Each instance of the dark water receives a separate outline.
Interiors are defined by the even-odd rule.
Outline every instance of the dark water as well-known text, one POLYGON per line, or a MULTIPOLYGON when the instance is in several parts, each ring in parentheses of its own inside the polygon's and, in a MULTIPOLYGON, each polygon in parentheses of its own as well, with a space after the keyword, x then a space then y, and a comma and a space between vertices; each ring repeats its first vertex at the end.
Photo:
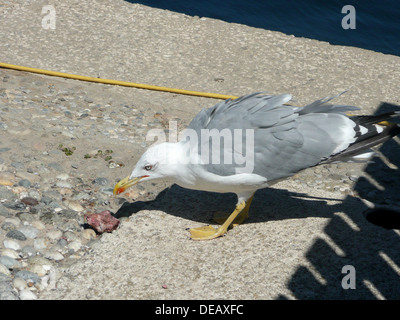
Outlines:
POLYGON ((193 16, 208 17, 243 24, 254 27, 277 31, 297 36, 327 41, 333 44, 352 46, 400 56, 400 0, 360 0, 356 1, 344 0, 297 0, 264 1, 250 0, 201 0, 144 0, 142 1, 129 1, 143 4, 152 7, 165 9, 193 16), (341 13, 344 5, 352 5, 355 10, 355 29, 342 29, 342 20, 349 12, 341 13))

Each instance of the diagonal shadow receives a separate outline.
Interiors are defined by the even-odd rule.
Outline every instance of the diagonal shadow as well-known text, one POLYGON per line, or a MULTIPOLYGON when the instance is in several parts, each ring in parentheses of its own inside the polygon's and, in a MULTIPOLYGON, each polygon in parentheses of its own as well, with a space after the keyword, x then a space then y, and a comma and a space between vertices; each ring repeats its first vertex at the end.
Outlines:
MULTIPOLYGON (((364 204, 357 211, 344 211, 358 228, 354 229, 348 223, 338 216, 333 216, 324 230, 327 236, 345 253, 340 257, 324 239, 317 239, 305 255, 311 264, 313 270, 306 266, 299 266, 287 283, 288 287, 297 299, 400 299, 400 233, 390 229, 399 227, 399 212, 388 210, 393 213, 391 217, 385 217, 385 211, 376 211, 375 219, 378 225, 370 223, 365 219, 365 214, 370 212, 364 204), (343 289, 341 283, 344 276, 341 272, 344 265, 352 265, 355 269, 355 289, 343 289), (318 281, 316 273, 323 277, 324 282, 318 281), (384 223, 387 228, 379 227, 384 223)), ((394 139, 383 144, 379 150, 386 158, 386 162, 377 156, 366 166, 365 171, 379 186, 379 188, 367 178, 360 178, 354 188, 362 198, 366 199, 378 206, 382 206, 388 209, 398 208, 400 201, 400 144, 394 139), (387 161, 398 167, 388 166, 387 161)), ((377 110, 376 114, 392 111, 400 110, 400 106, 385 103, 381 103, 377 110)), ((353 201, 352 197, 346 197, 342 205, 346 208, 346 202, 353 201)), ((280 299, 287 298, 280 295, 280 299)))
MULTIPOLYGON (((237 198, 235 194, 229 193, 224 194, 185 189, 177 185, 172 186, 160 192, 154 200, 148 201, 125 202, 115 214, 116 218, 128 217, 142 210, 161 210, 169 214, 195 221, 203 223, 211 223, 214 212, 223 211, 232 212, 237 202, 237 198)), ((293 192, 281 189, 274 189, 270 188, 257 191, 251 206, 251 212, 250 217, 243 223, 254 223, 267 221, 300 218, 304 218, 312 216, 319 217, 332 217, 333 213, 339 209, 336 206, 328 205, 326 200, 333 200, 342 201, 341 199, 321 198, 310 196, 306 194, 293 192)), ((353 201, 358 201, 354 197, 353 201)))

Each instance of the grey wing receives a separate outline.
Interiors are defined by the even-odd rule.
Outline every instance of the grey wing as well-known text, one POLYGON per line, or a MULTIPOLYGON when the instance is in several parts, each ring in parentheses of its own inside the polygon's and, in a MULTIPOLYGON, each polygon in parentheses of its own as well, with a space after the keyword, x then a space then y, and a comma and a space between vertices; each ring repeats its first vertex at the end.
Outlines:
POLYGON ((233 100, 224 101, 206 110, 202 110, 192 121, 188 128, 194 130, 199 138, 198 150, 202 155, 203 162, 208 171, 224 176, 244 172, 252 172, 265 177, 270 181, 289 176, 303 169, 317 164, 339 150, 348 146, 354 139, 355 132, 351 128, 356 124, 347 117, 340 114, 346 110, 354 110, 354 107, 329 105, 325 103, 331 99, 319 100, 303 108, 283 105, 291 99, 291 95, 283 95, 273 96, 256 93, 233 100))

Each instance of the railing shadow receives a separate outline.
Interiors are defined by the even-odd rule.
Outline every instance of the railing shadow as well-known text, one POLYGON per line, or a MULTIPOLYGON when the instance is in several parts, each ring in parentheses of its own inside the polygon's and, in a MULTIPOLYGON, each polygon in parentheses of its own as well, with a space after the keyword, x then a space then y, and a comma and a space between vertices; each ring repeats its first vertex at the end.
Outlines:
MULTIPOLYGON (((371 212, 367 206, 360 203, 358 211, 343 211, 357 226, 356 231, 339 216, 334 216, 324 230, 327 236, 344 252, 344 256, 339 256, 325 240, 318 238, 305 255, 311 264, 313 270, 306 266, 299 266, 291 278, 287 285, 297 299, 400 299, 400 232, 396 231, 400 224, 400 215, 398 211, 400 200, 400 146, 396 139, 388 141, 381 146, 379 150, 385 157, 386 161, 377 156, 366 166, 365 173, 376 182, 362 176, 355 185, 354 189, 361 197, 375 204, 376 208, 384 208, 388 210, 375 211, 373 219, 367 219, 371 212), (341 283, 346 274, 341 272, 344 265, 353 265, 355 272, 355 289, 343 289, 341 283), (322 284, 317 279, 315 272, 319 273, 325 280, 322 284), (388 166, 388 162, 396 166, 388 166)), ((391 111, 400 110, 400 106, 383 103, 378 108, 376 114, 391 111)), ((343 208, 348 201, 354 201, 351 196, 344 199, 343 208)), ((282 296, 277 298, 286 299, 282 296)))

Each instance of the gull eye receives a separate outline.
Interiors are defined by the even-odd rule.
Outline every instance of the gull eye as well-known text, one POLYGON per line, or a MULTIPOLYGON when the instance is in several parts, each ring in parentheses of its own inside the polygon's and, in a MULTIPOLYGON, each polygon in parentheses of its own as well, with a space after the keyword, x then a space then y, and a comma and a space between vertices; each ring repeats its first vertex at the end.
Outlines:
POLYGON ((149 171, 154 167, 151 165, 147 165, 143 168, 147 171, 149 171))

